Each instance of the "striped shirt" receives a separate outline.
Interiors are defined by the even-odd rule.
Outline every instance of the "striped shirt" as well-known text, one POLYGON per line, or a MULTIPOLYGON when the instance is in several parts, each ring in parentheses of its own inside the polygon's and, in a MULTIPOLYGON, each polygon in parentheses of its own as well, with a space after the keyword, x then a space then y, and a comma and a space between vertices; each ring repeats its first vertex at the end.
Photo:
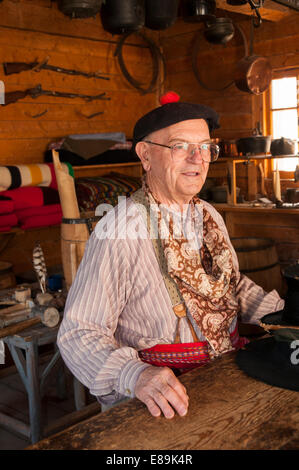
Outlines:
MULTIPOLYGON (((58 345, 64 361, 75 377, 89 389, 91 394, 96 395, 102 403, 110 404, 124 397, 134 397, 134 389, 139 374, 150 365, 141 362, 137 351, 159 344, 173 343, 176 334, 177 318, 173 312, 171 301, 162 276, 153 246, 148 234, 142 215, 131 199, 126 199, 102 218, 87 242, 84 255, 68 295, 63 318, 58 335, 58 345)), ((237 298, 240 308, 241 320, 245 323, 256 323, 263 315, 282 309, 284 304, 276 291, 267 292, 239 272, 237 256, 232 246, 223 220, 219 213, 207 202, 203 201, 199 206, 199 217, 204 205, 223 232, 232 251, 234 266, 238 274, 237 298)), ((180 320, 180 334, 181 342, 194 342, 186 317, 180 320)), ((189 316, 200 342, 205 340, 198 327, 189 316)), ((230 333, 234 330, 237 321, 235 317, 230 328, 230 333)))

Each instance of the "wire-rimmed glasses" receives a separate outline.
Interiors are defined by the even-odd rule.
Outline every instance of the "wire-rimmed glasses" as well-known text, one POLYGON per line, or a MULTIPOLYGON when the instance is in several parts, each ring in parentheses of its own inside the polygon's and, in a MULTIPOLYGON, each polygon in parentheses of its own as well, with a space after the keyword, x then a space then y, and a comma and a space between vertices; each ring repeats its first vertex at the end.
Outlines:
POLYGON ((209 141, 198 143, 179 142, 169 146, 162 144, 146 140, 145 142, 149 144, 165 147, 171 149, 172 156, 173 160, 178 161, 185 159, 188 156, 193 156, 197 149, 200 153, 202 160, 208 163, 211 163, 216 161, 219 155, 219 146, 209 141))

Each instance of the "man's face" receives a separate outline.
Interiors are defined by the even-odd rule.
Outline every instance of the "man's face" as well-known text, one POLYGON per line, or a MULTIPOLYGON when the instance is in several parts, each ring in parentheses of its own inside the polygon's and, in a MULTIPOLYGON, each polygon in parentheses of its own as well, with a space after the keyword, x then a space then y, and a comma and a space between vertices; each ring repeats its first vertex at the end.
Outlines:
MULTIPOLYGON (((209 163, 203 161, 199 152, 197 151, 192 155, 187 155, 183 160, 175 161, 172 157, 172 153, 170 149, 144 143, 139 147, 135 147, 137 152, 147 173, 147 180, 150 188, 154 195, 160 202, 168 204, 176 203, 180 205, 189 203, 192 197, 200 191, 205 181, 209 167, 209 163)), ((166 128, 153 133, 145 139, 161 144, 170 146, 176 143, 182 142, 199 143, 210 139, 209 131, 207 123, 202 119, 179 122, 166 128)))

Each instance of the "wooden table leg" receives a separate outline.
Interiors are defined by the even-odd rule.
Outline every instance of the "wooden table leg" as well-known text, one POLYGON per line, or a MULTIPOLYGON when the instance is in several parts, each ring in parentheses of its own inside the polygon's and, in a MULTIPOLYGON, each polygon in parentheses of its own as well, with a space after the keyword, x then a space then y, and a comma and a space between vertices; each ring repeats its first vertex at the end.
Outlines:
POLYGON ((35 340, 28 343, 26 350, 27 378, 28 390, 29 412, 31 435, 31 440, 33 444, 37 442, 42 438, 41 431, 41 402, 39 381, 38 364, 38 346, 35 340))

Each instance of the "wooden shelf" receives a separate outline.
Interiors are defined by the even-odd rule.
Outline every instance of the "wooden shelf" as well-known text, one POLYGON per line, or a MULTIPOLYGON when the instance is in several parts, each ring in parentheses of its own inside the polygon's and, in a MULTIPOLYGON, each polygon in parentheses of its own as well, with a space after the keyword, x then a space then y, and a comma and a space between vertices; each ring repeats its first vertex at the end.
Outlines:
POLYGON ((260 154, 256 155, 250 155, 240 156, 224 157, 220 157, 215 163, 219 162, 234 161, 246 161, 260 159, 264 160, 286 158, 299 158, 299 154, 295 155, 294 154, 290 155, 280 155, 274 156, 271 154, 260 154))

